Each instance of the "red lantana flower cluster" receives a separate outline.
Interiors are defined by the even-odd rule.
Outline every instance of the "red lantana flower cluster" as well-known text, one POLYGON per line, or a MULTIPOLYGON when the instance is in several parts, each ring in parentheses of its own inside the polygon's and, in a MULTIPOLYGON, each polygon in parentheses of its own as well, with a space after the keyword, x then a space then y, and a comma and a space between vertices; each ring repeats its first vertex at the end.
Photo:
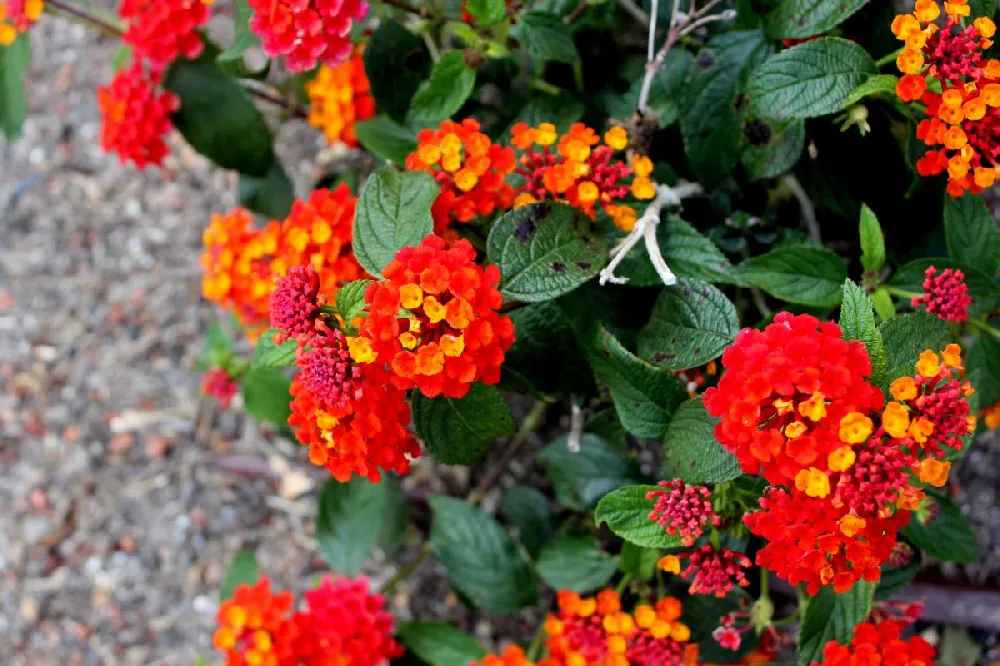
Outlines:
POLYGON ((42 15, 44 8, 44 0, 0 0, 0 47, 7 47, 14 42, 19 34, 26 32, 42 15))
POLYGON ((178 57, 193 59, 200 55, 204 47, 203 39, 197 30, 208 22, 210 15, 208 7, 214 0, 123 0, 117 11, 127 26, 121 40, 132 47, 135 61, 146 61, 153 71, 163 71, 178 57))
POLYGON ((655 490, 647 493, 646 499, 655 501, 654 508, 649 515, 650 520, 661 524, 669 535, 680 535, 683 546, 691 546, 704 532, 704 527, 708 525, 718 527, 722 519, 713 510, 711 502, 711 492, 706 486, 688 486, 680 478, 668 481, 662 481, 658 485, 667 490, 655 490))
POLYGON ((131 160, 140 170, 151 164, 160 166, 169 151, 165 142, 165 137, 173 127, 169 116, 180 107, 180 100, 174 93, 158 88, 162 78, 158 72, 146 71, 139 62, 118 71, 109 83, 97 90, 98 105, 102 117, 101 140, 102 148, 106 151, 116 153, 123 164, 131 160))
POLYGON ((418 135, 418 148, 406 158, 406 169, 429 172, 439 184, 440 192, 431 209, 436 234, 444 234, 454 222, 467 223, 479 215, 490 215, 494 210, 509 208, 514 200, 514 189, 504 180, 514 169, 514 152, 491 142, 488 136, 480 131, 480 124, 472 119, 465 119, 460 123, 445 121, 436 129, 424 129, 418 135))
POLYGON ((228 408, 240 385, 238 381, 222 368, 212 368, 202 374, 202 378, 201 389, 203 394, 215 397, 216 399, 223 408, 228 408))
POLYGON ((521 151, 516 171, 525 181, 518 189, 514 203, 515 207, 546 200, 564 202, 580 209, 593 219, 598 207, 602 208, 623 231, 630 231, 636 220, 635 209, 619 202, 630 192, 638 199, 651 199, 657 194, 650 178, 653 163, 646 157, 636 157, 631 166, 614 158, 614 153, 627 147, 629 140, 626 131, 620 127, 611 128, 602 139, 593 129, 581 123, 574 123, 566 134, 559 135, 552 123, 542 123, 536 127, 518 122, 512 129, 512 145, 521 151), (631 183, 624 181, 633 176, 631 183))
POLYGON ((283 222, 271 221, 264 229, 254 228, 251 213, 241 208, 222 216, 214 215, 203 235, 204 253, 201 260, 204 268, 202 291, 205 298, 233 310, 242 323, 248 325, 252 338, 267 326, 270 310, 269 299, 275 285, 275 278, 285 276, 295 267, 309 265, 316 271, 322 290, 317 299, 329 300, 343 284, 366 276, 351 249, 352 229, 356 200, 345 184, 333 190, 321 189, 313 191, 307 200, 296 200, 288 217, 283 222))
POLYGON ((904 101, 921 101, 925 106, 927 118, 919 122, 916 137, 931 148, 917 162, 918 173, 927 177, 947 171, 948 177, 948 193, 955 198, 967 192, 978 193, 992 185, 997 178, 1000 156, 1000 60, 983 58, 984 51, 990 48, 997 27, 990 18, 980 17, 967 26, 962 26, 962 18, 971 14, 967 0, 947 1, 944 5, 947 16, 944 27, 936 25, 941 11, 936 0, 917 0, 913 13, 898 15, 892 23, 892 32, 906 44, 897 59, 897 66, 904 75, 897 84, 897 94, 904 101))
POLYGON ((832 640, 824 647, 822 663, 828 666, 869 666, 874 663, 884 666, 912 666, 919 663, 925 666, 934 666, 935 649, 920 636, 913 636, 904 641, 901 635, 907 624, 894 620, 886 620, 875 625, 867 622, 857 625, 850 645, 844 645, 832 640))
POLYGON ((262 578, 254 586, 238 585, 231 598, 222 603, 217 615, 218 627, 213 637, 213 645, 224 654, 227 666, 380 666, 404 653, 402 646, 393 639, 394 620, 385 607, 385 599, 377 593, 370 593, 367 579, 326 578, 316 587, 304 594, 306 605, 305 610, 293 611, 294 598, 290 591, 272 593, 270 579, 262 578))
POLYGON ((353 23, 361 21, 368 13, 368 4, 362 0, 248 0, 253 13, 249 24, 252 32, 261 37, 264 50, 271 57, 284 56, 286 66, 290 72, 302 72, 314 68, 319 61, 333 68, 349 57, 352 49, 350 34, 353 23))
POLYGON ((971 299, 963 271, 956 269, 944 269, 939 274, 935 267, 931 266, 925 270, 925 279, 922 286, 924 293, 918 297, 913 298, 911 302, 912 307, 925 306, 927 312, 943 320, 961 323, 968 320, 968 308, 971 303, 971 299))
POLYGON ((459 240, 451 247, 439 236, 429 235, 418 246, 402 248, 383 271, 384 280, 369 285, 365 297, 369 313, 360 326, 360 335, 365 344, 351 348, 352 359, 360 363, 384 365, 391 368, 391 385, 400 389, 416 388, 428 397, 444 396, 456 398, 464 396, 475 381, 493 385, 499 381, 501 364, 514 340, 514 327, 510 318, 497 312, 503 301, 497 288, 500 278, 499 268, 492 265, 483 268, 475 264, 475 250, 467 240, 459 240))

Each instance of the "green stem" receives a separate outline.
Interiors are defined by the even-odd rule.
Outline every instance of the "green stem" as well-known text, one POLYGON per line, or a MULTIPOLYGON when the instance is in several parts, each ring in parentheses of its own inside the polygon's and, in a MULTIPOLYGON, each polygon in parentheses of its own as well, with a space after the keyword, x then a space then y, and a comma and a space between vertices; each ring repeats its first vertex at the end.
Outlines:
POLYGON ((542 79, 537 78, 532 80, 531 87, 551 95, 557 95, 563 92, 561 88, 542 79))
POLYGON ((994 328, 980 319, 969 318, 968 323, 975 328, 985 333, 991 334, 995 337, 1000 338, 1000 330, 994 328))
POLYGON ((760 569, 760 598, 769 598, 769 569, 762 567, 760 569))
POLYGON ((391 578, 386 583, 379 593, 388 598, 401 581, 406 579, 416 571, 430 553, 430 543, 425 543, 422 550, 415 559, 403 567, 391 578))
POLYGON ((883 285, 883 287, 889 294, 904 298, 910 299, 915 298, 921 295, 918 293, 911 292, 900 289, 886 285, 883 285))
POLYGON ((879 59, 875 63, 877 68, 880 68, 885 65, 895 61, 899 54, 902 52, 903 48, 902 47, 886 55, 879 59))
POLYGON ((94 27, 111 36, 120 37, 124 31, 124 27, 116 18, 108 17, 98 10, 85 5, 83 7, 67 3, 62 0, 47 0, 46 9, 52 11, 70 20, 94 27))
POLYGON ((528 661, 533 662, 537 660, 542 646, 545 633, 544 627, 546 622, 543 620, 539 625, 532 640, 527 652, 526 657, 528 661))
POLYGON ((622 594, 627 586, 631 581, 631 576, 625 574, 616 588, 616 593, 620 595, 622 594))

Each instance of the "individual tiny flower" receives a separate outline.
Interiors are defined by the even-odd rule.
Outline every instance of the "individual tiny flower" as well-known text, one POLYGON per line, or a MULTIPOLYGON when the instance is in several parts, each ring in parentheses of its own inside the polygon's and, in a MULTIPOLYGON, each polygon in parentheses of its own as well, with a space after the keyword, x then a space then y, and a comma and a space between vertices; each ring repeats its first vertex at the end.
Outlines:
POLYGON ((734 628, 730 627, 720 626, 715 629, 712 634, 713 639, 723 648, 734 651, 739 650, 741 642, 741 633, 734 628))
POLYGON ((384 280, 370 284, 365 295, 369 316, 361 322, 359 335, 370 340, 370 348, 374 353, 361 362, 385 365, 392 369, 392 385, 401 389, 417 388, 427 397, 445 396, 455 398, 465 396, 472 383, 496 384, 500 378, 500 368, 514 339, 514 326, 510 318, 497 312, 503 302, 497 286, 501 277, 495 264, 482 268, 475 263, 475 251, 468 240, 461 239, 449 248, 442 237, 429 235, 418 246, 402 248, 383 270, 384 280))
POLYGON ((222 408, 228 408, 232 400, 239 388, 239 382, 231 376, 223 368, 214 368, 203 373, 201 387, 202 393, 216 398, 222 408))
POLYGON ((746 587, 750 584, 743 570, 752 564, 745 554, 725 548, 716 550, 712 545, 706 545, 696 550, 677 556, 688 561, 687 567, 680 573, 681 577, 691 582, 689 594, 712 595, 720 598, 724 597, 737 586, 746 587))
POLYGON ((614 153, 625 148, 629 142, 627 134, 621 127, 610 128, 602 139, 593 129, 581 123, 574 123, 566 134, 559 135, 552 123, 542 123, 535 127, 518 122, 512 129, 512 145, 521 151, 516 172, 524 178, 524 183, 517 191, 514 207, 547 200, 563 202, 580 209, 593 219, 598 208, 602 208, 621 229, 629 231, 636 220, 634 209, 619 202, 630 192, 636 198, 646 200, 654 198, 657 190, 649 179, 654 167, 648 157, 638 155, 630 166, 614 157, 614 153))
POLYGON ((926 666, 934 666, 935 649, 920 636, 913 636, 906 640, 902 640, 901 633, 907 624, 894 620, 885 620, 876 625, 867 622, 859 624, 856 628, 850 643, 846 645, 833 641, 828 642, 823 649, 823 666, 868 666, 872 664, 905 665, 922 664, 926 666))
POLYGON ((14 42, 18 34, 26 32, 42 15, 44 8, 44 0, 1 0, 0 5, 0 47, 8 46, 14 42))
POLYGON ((353 23, 361 21, 368 12, 368 4, 362 0, 248 0, 253 13, 249 25, 252 32, 261 37, 265 52, 272 57, 284 56, 287 69, 292 72, 300 72, 313 69, 319 61, 332 67, 338 65, 350 56, 352 49, 350 34, 353 23))
POLYGON ((947 482, 951 467, 951 462, 942 462, 935 459, 927 459, 922 461, 918 465, 918 477, 921 481, 940 488, 944 486, 947 482))
POLYGON ((209 6, 214 0, 123 0, 117 11, 127 26, 121 40, 132 47, 134 57, 137 61, 146 60, 154 70, 163 71, 178 57, 193 59, 201 54, 204 44, 198 29, 206 24, 210 17, 209 6))
POLYGON ((982 414, 983 422, 986 428, 990 430, 994 430, 1000 427, 1000 401, 984 409, 982 414))
MULTIPOLYGON (((867 517, 883 516, 891 512, 910 483, 910 470, 915 457, 895 439, 883 442, 879 439, 870 441, 857 450, 855 464, 838 476, 836 484, 832 491, 832 501, 835 506, 845 507, 856 515, 867 517)), ((846 533, 844 523, 841 521, 841 531, 846 533)))
POLYGON ((297 613, 293 619, 299 636, 296 646, 296 655, 302 666, 383 666, 403 654, 403 648, 393 637, 394 619, 386 608, 386 600, 382 595, 369 590, 369 581, 365 578, 354 579, 326 577, 318 586, 304 593, 307 610, 297 613))
POLYGON ((140 63, 136 63, 119 71, 108 84, 99 88, 97 92, 98 105, 102 118, 101 141, 103 150, 116 153, 123 164, 130 160, 140 169, 144 169, 148 164, 161 165, 168 152, 164 137, 172 129, 171 114, 179 108, 180 100, 174 93, 158 89, 161 78, 158 73, 145 71, 140 63))
POLYGON ((930 266, 925 270, 925 279, 922 287, 924 292, 921 296, 913 298, 911 303, 913 307, 924 305, 928 313, 946 321, 952 321, 960 323, 968 321, 968 308, 971 303, 971 299, 963 271, 956 269, 944 269, 938 274, 936 267, 930 266))
POLYGON ((308 121, 312 126, 322 130, 330 144, 341 142, 350 147, 358 146, 355 130, 356 123, 374 117, 376 103, 370 93, 370 85, 366 75, 362 56, 360 51, 343 63, 335 66, 321 65, 316 75, 304 85, 309 99, 309 114, 308 121))
POLYGON ((707 383, 717 377, 718 373, 718 366, 715 361, 711 361, 701 367, 675 371, 672 374, 680 380, 687 390, 690 397, 697 397, 705 388, 707 383))
POLYGON ((662 525, 669 536, 680 535, 683 546, 691 546, 703 533, 706 526, 719 526, 721 519, 713 510, 711 500, 711 492, 706 486, 688 486, 680 478, 668 481, 661 481, 658 486, 665 489, 647 492, 646 499, 655 501, 653 510, 649 514, 649 519, 662 525))
POLYGON ((911 560, 914 554, 913 548, 907 542, 901 541, 896 544, 886 564, 889 568, 898 569, 906 566, 911 560))
POLYGON ((506 648, 502 654, 498 655, 488 654, 480 661, 473 661, 469 662, 468 666, 534 666, 533 662, 527 659, 524 651, 520 646, 512 645, 506 648))
POLYGON ((316 330, 316 322, 322 302, 322 297, 319 293, 320 279, 315 269, 310 265, 293 267, 286 276, 278 279, 275 288, 270 297, 270 325, 281 332, 274 337, 277 344, 281 344, 289 338, 295 338, 305 344, 316 330))
POLYGON ((272 593, 270 579, 262 578, 252 586, 244 584, 238 585, 230 598, 222 602, 217 613, 218 628, 214 634, 212 641, 215 648, 224 653, 226 666, 289 666, 296 663, 295 646, 299 636, 296 625, 291 620, 294 598, 290 591, 283 591, 277 594, 272 593))
POLYGON ((825 479, 831 460, 835 467, 846 468, 850 456, 841 449, 867 437, 873 424, 868 415, 882 410, 883 394, 865 380, 871 372, 871 363, 863 343, 843 340, 839 326, 831 322, 821 322, 810 315, 779 314, 763 331, 748 328, 741 331, 722 355, 722 364, 726 369, 717 386, 706 390, 702 398, 708 412, 722 420, 715 426, 715 435, 725 448, 735 454, 744 473, 761 474, 773 484, 800 485, 818 497, 826 493, 828 484, 825 479))
POLYGON ((437 234, 444 234, 454 222, 466 223, 481 215, 489 215, 495 211, 509 208, 514 201, 514 189, 504 180, 515 168, 514 154, 511 148, 492 143, 488 136, 480 131, 480 124, 472 119, 465 119, 460 123, 445 121, 436 129, 424 129, 418 135, 418 148, 407 157, 406 169, 429 172, 439 184, 440 192, 432 206, 431 212, 437 234))

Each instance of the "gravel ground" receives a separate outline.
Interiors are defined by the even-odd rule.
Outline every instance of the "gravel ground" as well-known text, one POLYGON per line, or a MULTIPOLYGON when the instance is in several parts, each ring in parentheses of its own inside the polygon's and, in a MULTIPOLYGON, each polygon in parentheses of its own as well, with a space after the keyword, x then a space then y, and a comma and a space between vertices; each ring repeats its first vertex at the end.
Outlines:
MULTIPOLYGON (((194 366, 205 330, 221 315, 200 298, 200 237, 209 215, 234 206, 234 176, 212 168, 174 136, 173 153, 164 170, 135 171, 100 151, 94 90, 109 78, 118 44, 60 20, 46 18, 32 31, 33 59, 29 87, 31 116, 19 141, 0 144, 0 536, 0 663, 11 666, 191 664, 197 654, 210 659, 217 591, 226 565, 240 547, 254 550, 264 571, 281 586, 301 590, 322 570, 311 535, 315 493, 321 478, 275 454, 300 453, 245 419, 238 409, 220 410, 200 398, 194 366)), ((978 582, 995 581, 1000 565, 1000 514, 996 498, 1000 448, 980 442, 959 471, 965 505, 979 529, 984 564, 962 572, 978 582)), ((479 636, 526 635, 536 619, 527 617, 500 623, 463 611, 433 564, 426 564, 393 596, 393 609, 402 620, 416 612, 456 619, 479 636)), ((278 152, 302 192, 315 173, 317 134, 299 125, 282 128, 278 152)), ((466 472, 419 462, 406 486, 426 492, 466 486, 466 472)), ((387 579, 396 569, 375 560, 368 567, 375 581, 387 579)))

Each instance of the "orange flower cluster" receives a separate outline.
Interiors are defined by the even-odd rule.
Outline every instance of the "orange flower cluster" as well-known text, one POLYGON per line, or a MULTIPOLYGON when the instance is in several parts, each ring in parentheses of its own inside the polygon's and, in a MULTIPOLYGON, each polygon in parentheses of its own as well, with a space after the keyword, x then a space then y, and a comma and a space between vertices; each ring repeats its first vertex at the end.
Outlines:
POLYGON ((358 143, 355 133, 355 123, 373 117, 375 113, 375 102, 370 93, 370 85, 365 73, 362 55, 359 50, 348 61, 334 67, 322 64, 315 77, 305 84, 310 104, 308 123, 323 131, 329 143, 333 144, 339 141, 350 147, 356 147, 358 143))
POLYGON ((988 407, 982 411, 983 422, 987 429, 992 430, 1000 428, 1000 403, 997 403, 988 407))
POLYGON ((222 603, 217 615, 218 627, 213 637, 213 646, 225 654, 225 666, 379 666, 403 653, 402 647, 392 637, 394 622, 381 595, 370 592, 367 579, 325 579, 315 588, 304 593, 307 609, 293 612, 294 597, 288 590, 273 594, 269 578, 261 578, 254 586, 238 585, 231 598, 222 603))
POLYGON ((812 316, 780 313, 764 331, 744 329, 721 359, 727 369, 718 386, 705 392, 704 403, 709 412, 722 419, 714 432, 721 443, 736 455, 745 473, 761 472, 773 485, 761 500, 761 509, 743 516, 749 530, 769 542, 757 553, 757 564, 771 569, 794 585, 805 582, 811 595, 827 584, 842 593, 860 580, 877 581, 881 567, 893 554, 899 533, 924 495, 912 480, 914 471, 921 482, 944 485, 950 465, 941 461, 944 445, 960 449, 962 436, 975 427, 966 399, 972 388, 955 380, 951 373, 961 367, 960 348, 950 344, 940 355, 925 350, 916 366, 918 376, 898 378, 891 386, 894 400, 883 408, 883 393, 863 380, 870 372, 870 361, 862 343, 844 341, 836 323, 821 323, 812 316))
POLYGON ((593 129, 581 123, 574 123, 568 132, 560 136, 552 123, 543 123, 534 128, 524 123, 516 123, 512 129, 512 145, 522 151, 515 171, 525 179, 514 201, 515 208, 532 203, 548 200, 563 202, 580 209, 593 219, 598 205, 608 214, 619 228, 629 232, 637 220, 633 207, 617 203, 630 192, 636 199, 653 199, 657 193, 650 177, 654 166, 647 156, 634 157, 631 167, 613 157, 615 152, 625 149, 630 141, 626 131, 620 127, 613 127, 601 138, 593 129), (634 175, 630 184, 622 181, 634 175))
POLYGON ((897 59, 897 65, 903 75, 897 85, 897 95, 906 102, 921 100, 925 106, 927 118, 919 122, 916 137, 931 148, 917 162, 918 173, 927 177, 947 171, 948 177, 948 193, 955 198, 967 192, 977 193, 993 185, 998 176, 1000 164, 1000 60, 983 58, 984 51, 992 46, 996 26, 990 18, 980 17, 964 28, 961 19, 971 13, 967 0, 953 0, 943 3, 947 18, 943 29, 936 24, 941 12, 936 0, 917 0, 913 13, 897 15, 892 24, 892 32, 906 44, 897 59))
POLYGON ((14 42, 18 34, 25 32, 40 18, 44 9, 44 0, 0 0, 0 46, 8 46, 14 42))
POLYGON ((334 190, 321 189, 313 191, 307 200, 296 201, 288 217, 283 222, 271 221, 264 229, 254 228, 251 213, 239 208, 223 216, 214 215, 203 236, 205 251, 201 259, 204 271, 202 291, 205 298, 234 311, 240 321, 258 332, 268 321, 269 299, 274 287, 274 278, 286 275, 293 267, 309 264, 318 272, 326 297, 330 298, 341 285, 366 276, 351 249, 353 219, 356 201, 345 184, 334 190))
POLYGON ((870 666, 875 663, 884 666, 935 666, 935 649, 921 637, 914 636, 905 641, 900 636, 907 623, 894 620, 886 620, 875 625, 867 622, 857 625, 850 645, 842 645, 835 641, 828 642, 824 648, 822 663, 827 666, 870 666))
POLYGON ((475 250, 465 238, 448 248, 445 239, 430 234, 417 247, 402 248, 383 271, 384 280, 369 285, 365 297, 370 315, 360 325, 360 340, 350 348, 354 362, 390 366, 392 385, 400 389, 418 388, 427 398, 442 395, 456 398, 464 396, 474 382, 497 384, 506 352, 514 342, 514 327, 510 318, 497 312, 503 301, 496 286, 500 279, 499 269, 492 265, 483 268, 475 264, 475 250))
POLYGON ((438 129, 424 129, 418 135, 418 148, 406 158, 406 169, 429 172, 440 186, 440 192, 431 209, 437 235, 443 234, 454 222, 467 223, 479 215, 488 215, 498 208, 505 209, 510 207, 514 198, 513 188, 504 180, 514 169, 514 154, 512 150, 492 143, 488 136, 480 131, 480 124, 472 119, 466 119, 459 123, 444 120, 438 129))

